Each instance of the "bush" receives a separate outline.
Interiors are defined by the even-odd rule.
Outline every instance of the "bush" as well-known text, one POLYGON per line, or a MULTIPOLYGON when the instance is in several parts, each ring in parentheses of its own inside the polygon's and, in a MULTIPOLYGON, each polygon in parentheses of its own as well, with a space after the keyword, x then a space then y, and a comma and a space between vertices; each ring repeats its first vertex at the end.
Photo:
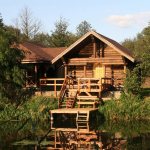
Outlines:
POLYGON ((136 96, 130 95, 126 95, 124 92, 120 100, 113 100, 106 102, 104 106, 100 106, 99 109, 100 112, 104 114, 104 115, 107 120, 111 119, 109 120, 149 120, 150 118, 150 103, 147 101, 143 101, 136 96))
POLYGON ((57 99, 53 98, 49 98, 41 96, 40 97, 34 96, 29 100, 17 107, 15 106, 17 105, 8 104, 4 104, 6 105, 1 104, 0 116, 0 120, 4 121, 9 120, 24 120, 28 119, 37 120, 43 120, 48 119, 49 115, 49 110, 56 109, 57 107, 57 99))

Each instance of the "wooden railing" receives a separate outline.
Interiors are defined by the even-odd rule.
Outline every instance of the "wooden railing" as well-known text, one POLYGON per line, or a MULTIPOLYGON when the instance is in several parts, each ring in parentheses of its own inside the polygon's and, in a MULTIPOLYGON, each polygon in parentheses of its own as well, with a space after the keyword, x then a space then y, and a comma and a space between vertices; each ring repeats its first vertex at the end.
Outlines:
POLYGON ((67 89, 68 77, 66 78, 65 79, 61 88, 59 96, 58 105, 59 109, 61 106, 61 104, 63 100, 67 89))
POLYGON ((57 97, 58 95, 57 96, 57 91, 61 91, 60 90, 63 84, 64 80, 64 78, 44 78, 40 79, 40 86, 42 90, 42 87, 46 86, 45 87, 47 86, 50 91, 54 91, 54 96, 57 97))
POLYGON ((40 79, 40 84, 41 90, 43 86, 47 87, 48 92, 49 91, 53 91, 54 92, 54 96, 57 97, 59 96, 59 98, 61 94, 62 96, 63 88, 65 89, 67 85, 70 89, 72 85, 73 87, 73 88, 78 90, 79 91, 86 91, 90 92, 91 91, 96 92, 100 92, 105 89, 106 86, 108 85, 112 85, 116 87, 122 84, 119 83, 123 82, 123 79, 104 78, 77 78, 76 81, 72 78, 68 76, 65 80, 65 78, 44 78, 40 79), (58 96, 58 94, 57 92, 60 92, 58 96))
POLYGON ((64 97, 66 93, 68 88, 69 88, 71 87, 69 86, 74 84, 74 79, 72 77, 68 76, 67 76, 64 81, 60 91, 59 97, 58 106, 60 108, 62 103, 64 99, 64 97))
POLYGON ((78 82, 77 83, 78 87, 78 91, 81 91, 81 89, 86 89, 89 93, 92 89, 94 91, 95 89, 95 92, 100 91, 102 83, 101 84, 101 79, 95 78, 78 78, 78 82))

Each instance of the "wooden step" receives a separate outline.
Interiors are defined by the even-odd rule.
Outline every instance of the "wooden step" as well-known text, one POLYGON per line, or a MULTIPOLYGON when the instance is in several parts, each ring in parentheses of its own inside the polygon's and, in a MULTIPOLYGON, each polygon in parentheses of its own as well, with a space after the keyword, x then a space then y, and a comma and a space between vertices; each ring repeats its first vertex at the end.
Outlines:
POLYGON ((94 97, 86 96, 81 96, 79 97, 78 95, 77 99, 98 99, 98 97, 94 97))
POLYGON ((74 99, 76 97, 74 96, 70 97, 65 97, 65 99, 74 99))
POLYGON ((96 101, 88 100, 83 100, 85 101, 81 100, 76 102, 78 104, 96 104, 96 101))
POLYGON ((74 100, 67 99, 69 100, 64 100, 63 103, 68 102, 74 102, 74 100))
POLYGON ((80 116, 79 114, 79 117, 88 117, 86 116, 80 116))
POLYGON ((82 105, 92 105, 94 109, 96 104, 95 102, 77 102, 78 106, 79 109, 81 106, 82 105))
POLYGON ((62 108, 72 108, 72 105, 61 105, 62 108))
POLYGON ((83 126, 77 126, 78 129, 87 129, 89 127, 85 125, 83 126))

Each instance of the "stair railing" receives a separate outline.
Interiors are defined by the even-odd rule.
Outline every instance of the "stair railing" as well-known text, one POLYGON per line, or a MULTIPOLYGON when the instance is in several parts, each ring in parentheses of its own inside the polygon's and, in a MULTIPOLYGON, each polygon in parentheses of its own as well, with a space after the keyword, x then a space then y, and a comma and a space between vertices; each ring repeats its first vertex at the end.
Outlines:
POLYGON ((58 108, 61 108, 61 105, 63 101, 68 88, 71 86, 69 85, 72 85, 74 81, 74 79, 72 77, 68 76, 66 76, 66 77, 61 88, 59 96, 58 104, 58 108))

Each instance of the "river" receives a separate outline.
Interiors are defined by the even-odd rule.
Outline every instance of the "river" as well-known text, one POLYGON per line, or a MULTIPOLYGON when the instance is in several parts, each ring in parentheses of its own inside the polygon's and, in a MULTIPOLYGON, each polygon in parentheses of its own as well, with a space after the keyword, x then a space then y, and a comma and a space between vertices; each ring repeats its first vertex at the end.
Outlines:
POLYGON ((42 121, 42 122, 30 120, 26 120, 21 122, 20 121, 16 121, 0 122, 0 150, 62 150, 93 150, 150 150, 150 123, 146 121, 131 121, 126 122, 120 121, 121 122, 115 121, 111 121, 85 122, 77 122, 71 121, 71 123, 64 121, 65 123, 60 122, 54 125, 48 121, 42 121))

